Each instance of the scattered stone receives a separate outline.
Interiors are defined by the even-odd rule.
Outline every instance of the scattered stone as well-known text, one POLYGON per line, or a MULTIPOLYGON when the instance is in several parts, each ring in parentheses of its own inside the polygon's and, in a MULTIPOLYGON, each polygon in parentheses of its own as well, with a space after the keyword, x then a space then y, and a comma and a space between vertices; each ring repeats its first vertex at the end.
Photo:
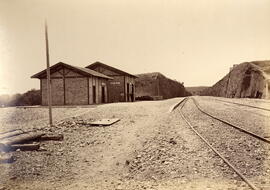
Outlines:
POLYGON ((171 138, 169 142, 170 143, 174 145, 178 143, 172 138, 171 138))

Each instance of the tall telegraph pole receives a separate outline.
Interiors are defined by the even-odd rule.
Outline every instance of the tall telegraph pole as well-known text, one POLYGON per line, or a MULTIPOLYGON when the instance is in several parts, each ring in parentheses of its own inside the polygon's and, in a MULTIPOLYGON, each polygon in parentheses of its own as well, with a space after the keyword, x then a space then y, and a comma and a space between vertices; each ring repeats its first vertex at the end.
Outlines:
POLYGON ((49 123, 51 127, 52 123, 52 105, 51 105, 52 103, 51 98, 52 100, 51 91, 51 86, 50 69, 49 55, 49 51, 48 34, 47 27, 47 23, 45 20, 45 33, 46 49, 46 55, 47 71, 47 96, 49 111, 49 123))

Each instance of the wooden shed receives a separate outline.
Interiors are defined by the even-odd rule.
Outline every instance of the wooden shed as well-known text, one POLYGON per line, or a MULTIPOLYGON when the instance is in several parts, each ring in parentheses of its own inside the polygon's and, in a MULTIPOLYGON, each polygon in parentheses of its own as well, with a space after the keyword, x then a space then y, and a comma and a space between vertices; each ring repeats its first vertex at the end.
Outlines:
POLYGON ((110 66, 100 62, 96 62, 92 64, 86 67, 86 68, 97 71, 98 72, 110 77, 114 79, 112 80, 107 81, 108 95, 108 102, 131 102, 135 101, 135 78, 138 78, 134 75, 130 74, 126 72, 110 66))
MULTIPOLYGON (((104 103, 108 102, 108 87, 107 89, 108 80, 113 79, 103 74, 87 68, 83 68, 74 66, 61 62, 60 62, 50 67, 51 78, 52 98, 52 105, 84 105, 93 104, 104 103)), ((32 76, 31 78, 36 78, 40 79, 40 86, 42 98, 42 105, 48 105, 47 94, 47 78, 46 69, 32 76)))

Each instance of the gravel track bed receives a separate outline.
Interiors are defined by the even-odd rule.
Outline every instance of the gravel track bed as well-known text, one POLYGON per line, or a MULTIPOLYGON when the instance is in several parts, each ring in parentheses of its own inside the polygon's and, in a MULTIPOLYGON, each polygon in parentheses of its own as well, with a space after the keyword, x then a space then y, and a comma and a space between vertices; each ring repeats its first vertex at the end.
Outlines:
POLYGON ((246 111, 239 107, 229 106, 223 103, 224 102, 211 101, 199 98, 196 98, 197 101, 201 108, 206 111, 213 115, 230 122, 235 125, 247 130, 264 137, 270 137, 270 115, 267 117, 253 113, 248 112, 248 115, 246 111))
MULTIPOLYGON (((255 184, 259 187, 270 187, 270 159, 269 155, 270 147, 269 145, 250 136, 242 133, 232 128, 201 113, 196 107, 192 100, 188 100, 186 104, 183 109, 184 114, 199 133, 203 136, 224 156, 243 174, 255 184)), ((212 101, 207 104, 209 104, 216 108, 216 105, 212 104, 212 101)))
POLYGON ((176 111, 164 118, 168 122, 166 122, 158 126, 158 133, 153 137, 145 140, 142 148, 133 154, 133 159, 128 160, 129 171, 128 176, 129 179, 135 180, 135 183, 148 181, 152 181, 152 187, 146 186, 146 189, 216 189, 222 190, 227 189, 249 189, 233 171, 210 149, 196 136, 181 118, 178 112, 176 111))
MULTIPOLYGON (((237 109, 241 111, 246 112, 246 114, 252 114, 252 115, 254 114, 260 116, 269 118, 270 116, 270 112, 268 111, 257 109, 249 107, 242 106, 230 103, 213 100, 217 103, 220 103, 222 107, 223 106, 232 107, 232 108, 237 109)), ((207 101, 205 100, 204 100, 202 101, 207 101)))
POLYGON ((211 99, 214 100, 214 99, 237 103, 244 104, 252 106, 261 107, 261 108, 270 109, 270 100, 262 99, 258 99, 242 98, 231 98, 217 97, 201 96, 199 97, 203 99, 209 99, 207 100, 211 99))

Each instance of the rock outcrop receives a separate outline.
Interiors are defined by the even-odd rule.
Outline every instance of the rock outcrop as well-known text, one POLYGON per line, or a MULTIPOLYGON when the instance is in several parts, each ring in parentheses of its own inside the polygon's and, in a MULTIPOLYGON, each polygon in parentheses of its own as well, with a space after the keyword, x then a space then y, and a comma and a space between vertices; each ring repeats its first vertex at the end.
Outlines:
POLYGON ((269 99, 270 81, 270 61, 254 61, 252 62, 246 62, 236 65, 231 68, 229 73, 223 78, 211 87, 206 89, 202 91, 201 95, 216 96, 226 97, 231 98, 262 98, 269 99))
POLYGON ((181 97, 186 96, 191 94, 186 91, 186 90, 183 84, 177 81, 173 80, 170 79, 158 72, 153 72, 155 73, 148 73, 135 75, 138 77, 135 81, 136 89, 136 97, 152 97, 155 99, 166 99, 176 97, 181 97))

